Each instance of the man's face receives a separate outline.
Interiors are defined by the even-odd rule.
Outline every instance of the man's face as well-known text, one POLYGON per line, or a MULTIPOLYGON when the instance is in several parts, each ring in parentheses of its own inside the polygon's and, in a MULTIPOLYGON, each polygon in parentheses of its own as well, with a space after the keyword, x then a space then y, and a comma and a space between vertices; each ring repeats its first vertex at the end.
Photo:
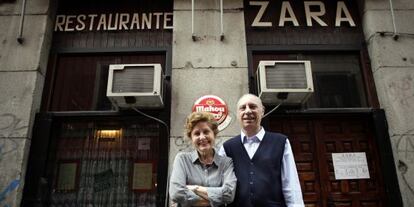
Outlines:
POLYGON ((244 130, 248 132, 256 132, 260 129, 261 121, 262 118, 264 114, 264 110, 258 97, 252 96, 244 96, 239 100, 238 105, 238 120, 244 130))

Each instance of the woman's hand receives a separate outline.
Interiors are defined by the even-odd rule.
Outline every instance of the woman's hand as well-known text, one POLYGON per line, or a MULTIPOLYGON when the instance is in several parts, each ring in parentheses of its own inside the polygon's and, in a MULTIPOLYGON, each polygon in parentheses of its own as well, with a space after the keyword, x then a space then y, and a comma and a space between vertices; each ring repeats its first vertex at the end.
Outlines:
POLYGON ((187 185, 187 188, 192 191, 197 195, 204 199, 202 200, 201 200, 194 205, 196 206, 210 206, 210 204, 208 200, 208 196, 207 189, 205 187, 196 185, 187 185))
POLYGON ((210 203, 206 200, 199 200, 201 201, 197 201, 197 202, 193 204, 193 206, 200 207, 209 207, 210 205, 210 203))

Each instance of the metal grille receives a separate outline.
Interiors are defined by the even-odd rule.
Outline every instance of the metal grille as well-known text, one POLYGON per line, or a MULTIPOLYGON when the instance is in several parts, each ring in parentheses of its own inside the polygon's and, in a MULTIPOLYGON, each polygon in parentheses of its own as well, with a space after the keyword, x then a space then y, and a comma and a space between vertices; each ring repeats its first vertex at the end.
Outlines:
POLYGON ((276 63, 275 66, 266 66, 265 70, 266 74, 266 87, 269 89, 300 89, 307 88, 307 83, 305 67, 304 63, 276 63))
POLYGON ((149 66, 147 67, 126 67, 122 70, 115 70, 113 76, 114 77, 113 81, 113 85, 112 92, 115 93, 122 93, 145 92, 153 92, 154 82, 154 68, 149 66))

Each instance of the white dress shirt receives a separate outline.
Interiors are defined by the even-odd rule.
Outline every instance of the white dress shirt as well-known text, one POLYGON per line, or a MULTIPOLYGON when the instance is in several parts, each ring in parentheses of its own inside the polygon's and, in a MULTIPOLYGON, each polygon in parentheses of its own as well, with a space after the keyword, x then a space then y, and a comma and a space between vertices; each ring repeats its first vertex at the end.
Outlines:
MULTIPOLYGON (((304 204, 302 196, 301 188, 294 159, 293 153, 288 138, 286 141, 284 151, 281 168, 282 191, 285 199, 286 207, 304 207, 304 204)), ((242 130, 241 135, 241 140, 251 160, 265 135, 265 131, 263 127, 261 127, 261 130, 255 135, 251 137, 247 137, 242 130)), ((223 145, 217 154, 226 156, 226 154, 223 145)))

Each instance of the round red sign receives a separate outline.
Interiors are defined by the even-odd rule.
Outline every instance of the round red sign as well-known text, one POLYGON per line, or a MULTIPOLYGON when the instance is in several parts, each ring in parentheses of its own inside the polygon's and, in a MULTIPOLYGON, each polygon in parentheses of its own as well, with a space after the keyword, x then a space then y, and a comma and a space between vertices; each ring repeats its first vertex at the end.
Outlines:
POLYGON ((229 114, 227 105, 226 104, 222 99, 216 96, 212 95, 205 95, 207 96, 203 96, 197 100, 196 101, 192 109, 193 112, 199 111, 203 111, 212 113, 214 115, 215 119, 219 125, 219 129, 220 131, 226 127, 229 124, 230 120, 228 114, 229 114))

